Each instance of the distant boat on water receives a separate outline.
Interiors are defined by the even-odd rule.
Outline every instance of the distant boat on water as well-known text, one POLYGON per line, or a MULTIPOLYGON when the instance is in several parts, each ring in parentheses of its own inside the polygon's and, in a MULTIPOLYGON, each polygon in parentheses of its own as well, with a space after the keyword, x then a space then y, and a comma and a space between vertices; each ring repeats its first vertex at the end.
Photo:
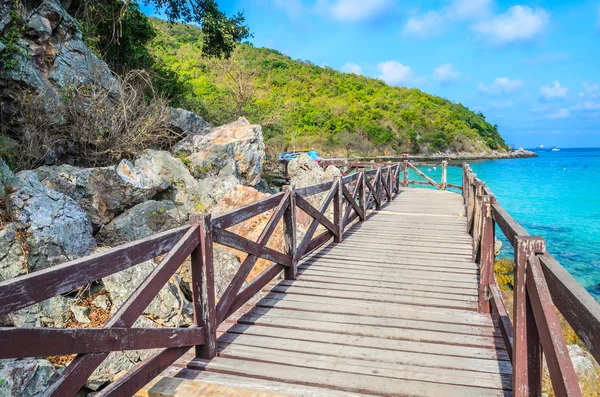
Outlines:
POLYGON ((557 152, 561 150, 560 149, 555 147, 553 147, 552 150, 553 152, 557 152))
POLYGON ((544 146, 542 143, 539 147, 539 149, 543 149, 544 147, 544 146))

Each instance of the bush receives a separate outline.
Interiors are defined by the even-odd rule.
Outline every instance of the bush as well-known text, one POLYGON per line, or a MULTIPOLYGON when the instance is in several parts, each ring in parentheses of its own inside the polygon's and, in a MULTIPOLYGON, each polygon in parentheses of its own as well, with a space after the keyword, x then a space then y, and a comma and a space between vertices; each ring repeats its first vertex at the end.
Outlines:
POLYGON ((57 107, 43 93, 35 94, 24 91, 18 110, 18 116, 20 149, 16 159, 18 169, 32 168, 45 163, 65 162, 80 166, 104 166, 116 163, 123 159, 133 159, 147 148, 168 149, 183 136, 168 127, 169 113, 166 100, 155 93, 150 76, 144 71, 133 71, 118 79, 120 90, 110 90, 94 85, 73 85, 62 91, 61 115, 49 118, 49 110, 57 107))

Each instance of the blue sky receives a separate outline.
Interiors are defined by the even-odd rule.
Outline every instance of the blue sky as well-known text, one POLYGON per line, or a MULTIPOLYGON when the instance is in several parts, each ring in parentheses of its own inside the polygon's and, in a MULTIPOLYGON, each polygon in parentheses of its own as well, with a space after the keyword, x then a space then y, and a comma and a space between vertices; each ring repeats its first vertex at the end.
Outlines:
MULTIPOLYGON (((230 15, 242 10, 255 37, 250 40, 255 46, 273 48, 291 57, 310 61, 346 72, 352 72, 383 79, 390 84, 417 88, 462 103, 472 109, 483 112, 490 122, 497 124, 506 141, 521 146, 600 147, 600 1, 567 2, 519 0, 515 2, 483 0, 413 1, 379 0, 220 0, 219 6, 230 15)), ((154 15, 154 10, 143 6, 147 14, 154 15)))

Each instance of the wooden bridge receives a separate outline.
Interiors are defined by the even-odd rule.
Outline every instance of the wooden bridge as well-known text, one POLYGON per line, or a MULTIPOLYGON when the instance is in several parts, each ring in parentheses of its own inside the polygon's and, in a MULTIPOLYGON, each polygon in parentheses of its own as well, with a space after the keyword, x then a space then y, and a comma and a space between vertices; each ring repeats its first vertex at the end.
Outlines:
POLYGON ((191 224, 92 256, 0 283, 0 317, 166 253, 162 261, 101 329, 0 328, 0 358, 79 354, 44 394, 48 396, 72 396, 112 350, 161 349, 154 357, 132 369, 97 395, 202 396, 541 396, 542 357, 547 364, 555 396, 581 396, 555 307, 567 320, 596 359, 600 361, 600 306, 547 251, 543 238, 529 236, 496 201, 493 193, 464 164, 462 186, 448 185, 444 163, 441 182, 433 181, 409 162, 376 169, 361 169, 338 180, 295 190, 287 186, 283 192, 219 216, 200 215, 192 217, 191 224), (192 285, 195 326, 186 328, 132 329, 133 323, 188 256, 192 259, 192 285), (494 277, 494 245, 496 226, 515 247, 515 283, 512 322, 494 277), (213 243, 227 246, 249 254, 221 297, 214 296, 213 243), (257 241, 250 241, 227 229, 268 211, 272 216, 257 241), (409 168, 437 189, 410 189, 409 168), (244 283, 260 257, 273 263, 249 283, 244 283), (267 245, 278 227, 283 227, 282 251, 267 245), (300 210, 313 219, 302 233, 298 230, 300 210), (448 186, 462 191, 462 195, 447 190, 448 186))

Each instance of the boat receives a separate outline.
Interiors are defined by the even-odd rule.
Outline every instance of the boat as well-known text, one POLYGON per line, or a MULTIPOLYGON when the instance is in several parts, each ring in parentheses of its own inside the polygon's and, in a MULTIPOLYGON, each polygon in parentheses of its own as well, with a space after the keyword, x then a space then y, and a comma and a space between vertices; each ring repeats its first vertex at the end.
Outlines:
POLYGON ((554 152, 556 152, 560 151, 560 149, 555 147, 554 146, 551 150, 554 152))

